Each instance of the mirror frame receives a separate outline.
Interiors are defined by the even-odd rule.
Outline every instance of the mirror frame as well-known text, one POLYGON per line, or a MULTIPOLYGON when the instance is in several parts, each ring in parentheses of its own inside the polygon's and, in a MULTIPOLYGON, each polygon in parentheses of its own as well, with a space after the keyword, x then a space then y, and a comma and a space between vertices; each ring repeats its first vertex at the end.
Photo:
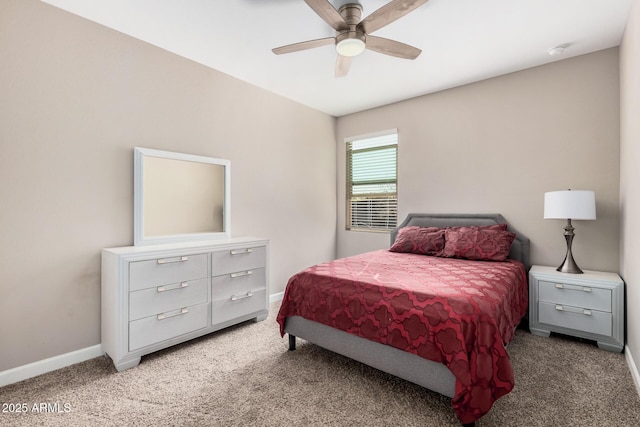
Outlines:
POLYGON ((229 238, 231 234, 230 215, 231 208, 230 199, 230 160, 222 159, 144 148, 134 147, 134 246, 206 240, 229 238), (144 231, 144 160, 148 157, 153 157, 219 165, 224 166, 223 232, 209 232, 176 234, 157 236, 145 236, 144 231))

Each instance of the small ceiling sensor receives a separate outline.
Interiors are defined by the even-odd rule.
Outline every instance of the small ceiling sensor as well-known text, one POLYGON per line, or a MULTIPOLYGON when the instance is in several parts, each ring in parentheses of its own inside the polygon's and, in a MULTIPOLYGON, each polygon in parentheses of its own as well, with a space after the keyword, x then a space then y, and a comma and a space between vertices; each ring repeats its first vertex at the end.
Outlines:
POLYGON ((569 45, 567 44, 561 44, 548 50, 548 54, 552 56, 558 56, 563 54, 565 50, 569 45))

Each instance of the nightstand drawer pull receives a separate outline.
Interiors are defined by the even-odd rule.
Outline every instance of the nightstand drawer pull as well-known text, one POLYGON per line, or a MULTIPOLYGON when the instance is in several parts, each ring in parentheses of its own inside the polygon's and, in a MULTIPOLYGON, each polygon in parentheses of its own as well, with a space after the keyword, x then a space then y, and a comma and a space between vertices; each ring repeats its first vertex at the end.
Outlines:
MULTIPOLYGON (((573 313, 580 314, 580 313, 589 316, 593 315, 592 314, 592 310, 586 309, 578 309, 572 308, 574 309, 569 308, 568 311, 573 313)), ((565 311, 565 307, 563 305, 557 304, 556 303, 555 308, 558 311, 565 311)))
POLYGON ((575 285, 568 285, 560 283, 555 283, 555 288, 560 289, 574 290, 579 291, 588 292, 592 292, 592 288, 590 287, 583 287, 575 285))

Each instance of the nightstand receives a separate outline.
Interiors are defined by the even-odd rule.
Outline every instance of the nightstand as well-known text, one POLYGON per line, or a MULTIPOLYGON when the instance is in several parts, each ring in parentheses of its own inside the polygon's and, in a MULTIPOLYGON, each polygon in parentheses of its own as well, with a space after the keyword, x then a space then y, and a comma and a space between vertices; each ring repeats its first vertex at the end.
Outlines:
POLYGON ((601 349, 620 353, 624 346, 624 283, 618 274, 605 272, 586 271, 582 274, 559 273, 554 267, 532 266, 529 275, 529 320, 531 334, 547 337, 553 332, 594 340, 601 349))

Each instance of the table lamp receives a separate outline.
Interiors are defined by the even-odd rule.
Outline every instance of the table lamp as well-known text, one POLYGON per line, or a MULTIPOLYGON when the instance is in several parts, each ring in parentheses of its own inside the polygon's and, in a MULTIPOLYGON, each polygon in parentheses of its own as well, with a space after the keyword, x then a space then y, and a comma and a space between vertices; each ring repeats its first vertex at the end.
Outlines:
POLYGON ((564 229, 564 234, 567 246, 567 250, 565 258, 563 262, 556 270, 565 273, 579 274, 583 273, 574 260, 572 253, 572 243, 574 236, 574 228, 571 222, 573 220, 595 220, 596 216, 595 195, 593 191, 579 190, 568 190, 564 191, 554 191, 545 193, 544 202, 544 219, 566 219, 567 223, 564 229))

